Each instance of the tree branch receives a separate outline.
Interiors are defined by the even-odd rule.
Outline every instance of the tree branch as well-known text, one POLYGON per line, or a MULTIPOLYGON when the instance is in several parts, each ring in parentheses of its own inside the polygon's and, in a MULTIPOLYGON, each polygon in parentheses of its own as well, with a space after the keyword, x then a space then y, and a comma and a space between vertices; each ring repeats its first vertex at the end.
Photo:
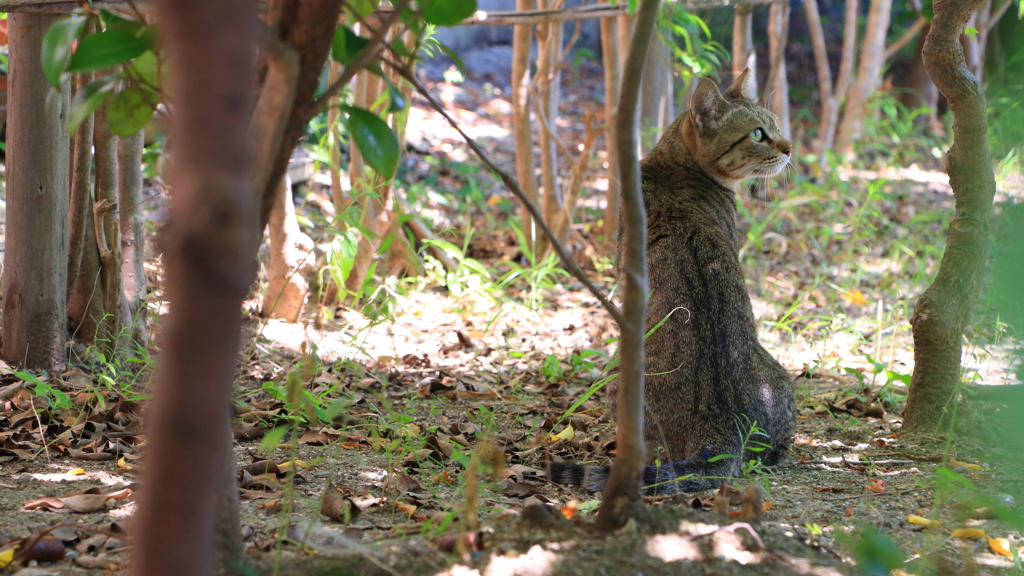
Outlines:
POLYGON ((410 71, 402 67, 391 65, 395 70, 415 87, 427 100, 463 138, 467 144, 488 168, 492 170, 529 211, 538 226, 551 241, 552 246, 570 273, 580 281, 613 317, 621 326, 626 320, 620 311, 586 275, 571 258, 564 246, 559 243, 555 235, 531 200, 524 194, 516 180, 506 172, 497 166, 472 138, 462 130, 458 124, 410 71))
POLYGON ((928 22, 927 17, 920 16, 911 27, 906 30, 901 36, 889 46, 885 50, 883 58, 887 60, 893 56, 919 33, 928 22))
POLYGON ((370 39, 368 43, 360 52, 350 65, 346 66, 336 81, 317 99, 312 102, 304 111, 305 121, 309 121, 327 105, 331 97, 335 95, 360 71, 366 68, 372 61, 378 57, 386 36, 392 25, 397 21, 405 7, 409 4, 409 0, 402 0, 395 5, 393 10, 370 39))
POLYGON ((981 32, 985 34, 991 31, 1008 9, 1014 0, 1005 0, 1001 6, 994 12, 990 15, 989 19, 984 28, 981 32))

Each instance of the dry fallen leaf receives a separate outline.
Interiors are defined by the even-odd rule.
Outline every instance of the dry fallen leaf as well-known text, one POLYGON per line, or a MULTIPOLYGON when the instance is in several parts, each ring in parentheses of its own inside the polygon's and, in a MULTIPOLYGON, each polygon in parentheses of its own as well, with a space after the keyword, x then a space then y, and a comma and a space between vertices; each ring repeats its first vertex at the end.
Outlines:
POLYGON ((962 467, 968 470, 975 471, 980 471, 987 470, 985 467, 974 464, 964 462, 953 459, 949 460, 949 465, 953 467, 962 467))
POLYGON ((986 538, 993 552, 999 555, 1010 557, 1011 553, 1009 549, 1009 540, 1006 538, 986 538))
POLYGON ((574 438, 575 432, 571 424, 568 424, 559 434, 554 434, 548 435, 553 443, 559 440, 571 440, 574 438))
POLYGON ((951 531, 953 537, 964 538, 988 538, 984 530, 975 528, 964 528, 962 529, 955 529, 951 531))
POLYGON ((127 488, 107 493, 98 493, 98 489, 93 489, 73 493, 63 497, 46 497, 28 502, 22 505, 21 510, 28 511, 41 510, 60 513, 74 512, 79 513, 87 513, 97 511, 106 507, 109 501, 128 498, 132 493, 131 489, 127 488))
POLYGON ((865 486, 866 489, 872 492, 884 494, 887 493, 884 487, 885 484, 883 480, 872 479, 869 484, 865 486))
POLYGON ((929 527, 935 527, 941 525, 942 521, 933 520, 916 515, 909 515, 908 520, 911 524, 915 524, 924 526, 929 527))
POLYGON ((867 304, 867 299, 865 295, 859 290, 850 290, 845 292, 841 294, 841 297, 850 304, 863 305, 867 304))

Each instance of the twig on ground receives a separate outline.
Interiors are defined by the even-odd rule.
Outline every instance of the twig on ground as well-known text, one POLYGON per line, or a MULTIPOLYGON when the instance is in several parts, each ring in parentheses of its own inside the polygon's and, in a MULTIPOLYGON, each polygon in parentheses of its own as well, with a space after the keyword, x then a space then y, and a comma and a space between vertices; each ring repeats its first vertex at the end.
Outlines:
POLYGON ((838 461, 816 459, 817 460, 798 461, 790 465, 811 464, 853 464, 876 465, 898 465, 913 464, 914 460, 862 460, 852 461, 843 459, 838 461))
POLYGON ((868 492, 863 494, 821 499, 824 501, 839 501, 857 499, 866 497, 889 496, 912 492, 921 489, 917 487, 891 492, 868 492))

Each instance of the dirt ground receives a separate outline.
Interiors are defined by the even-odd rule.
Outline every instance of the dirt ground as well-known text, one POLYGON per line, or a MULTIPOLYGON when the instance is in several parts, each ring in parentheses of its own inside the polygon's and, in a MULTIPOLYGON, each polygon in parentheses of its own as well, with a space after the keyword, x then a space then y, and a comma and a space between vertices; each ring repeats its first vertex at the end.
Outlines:
MULTIPOLYGON (((614 454, 613 431, 600 390, 570 418, 571 439, 559 418, 589 383, 579 375, 553 380, 541 370, 547 352, 513 355, 461 346, 457 337, 431 333, 443 342, 437 353, 364 364, 337 362, 318 377, 321 385, 334 385, 351 400, 345 421, 302 430, 267 453, 257 440, 240 440, 235 452, 241 467, 253 461, 299 462, 294 488, 284 479, 242 479, 242 521, 248 556, 262 573, 272 573, 276 561, 285 573, 386 574, 390 565, 399 574, 617 574, 737 573, 812 574, 852 573, 850 534, 869 525, 894 539, 911 557, 906 569, 913 574, 915 556, 938 556, 951 573, 998 574, 1012 571, 1012 561, 994 553, 985 539, 952 538, 950 529, 973 527, 1021 546, 1020 529, 996 519, 964 519, 958 504, 966 494, 937 488, 937 457, 946 447, 928 438, 908 438, 899 433, 898 407, 876 417, 859 414, 852 401, 857 382, 850 376, 794 378, 798 407, 796 441, 787 461, 775 469, 756 470, 735 485, 756 482, 765 487, 766 512, 754 529, 766 546, 763 550, 745 530, 714 531, 730 521, 713 513, 714 492, 649 500, 655 519, 649 526, 628 526, 615 537, 598 537, 585 530, 596 509, 595 496, 544 482, 542 460, 553 457, 582 462, 609 462, 614 454), (479 523, 476 542, 462 556, 446 553, 466 516, 468 454, 487 441, 505 455, 505 467, 482 474, 476 499, 479 523), (547 530, 520 518, 525 503, 547 503, 574 520, 547 530), (340 495, 349 523, 320 514, 327 493, 340 495), (911 522, 912 515, 943 523, 932 528, 911 522), (282 543, 275 535, 284 525, 291 541, 282 543)), ((73 522, 85 529, 60 529, 69 550, 112 573, 122 573, 127 556, 117 530, 130 533, 131 496, 84 515, 21 510, 27 502, 96 487, 109 494, 124 486, 136 491, 141 461, 90 461, 40 453, 32 460, 7 456, 0 466, 0 539, 20 538, 56 522, 73 522), (116 533, 90 542, 92 527, 116 533)), ((1010 466, 1009 455, 957 440, 953 468, 1012 510, 1020 500, 1020 470, 1010 466)), ((260 386, 280 372, 295 352, 261 338, 259 358, 249 363, 248 385, 239 394, 239 403, 280 410, 260 386)), ((71 558, 40 566, 51 574, 90 573, 71 558)), ((532 329, 550 329, 564 311, 557 306, 543 310, 532 329)), ((261 320, 247 320, 249 336, 259 331, 261 320)), ((573 306, 573 315, 598 314, 597 310, 573 306)), ((0 419, 9 424, 17 396, 0 419)), ((524 325, 521 338, 534 338, 524 325)))

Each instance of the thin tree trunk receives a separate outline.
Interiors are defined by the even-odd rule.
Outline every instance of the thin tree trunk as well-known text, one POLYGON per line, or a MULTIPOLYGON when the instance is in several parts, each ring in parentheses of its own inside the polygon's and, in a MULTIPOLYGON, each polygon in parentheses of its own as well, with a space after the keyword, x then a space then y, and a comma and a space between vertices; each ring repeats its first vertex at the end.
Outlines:
MULTIPOLYGON (((76 311, 73 302, 85 251, 86 239, 92 242, 92 236, 86 236, 86 219, 91 219, 92 193, 92 176, 94 124, 94 115, 89 115, 81 124, 72 138, 72 157, 70 207, 70 229, 66 300, 68 304, 68 312, 72 325, 78 325, 85 313, 84 307, 76 311)), ((92 73, 83 73, 75 76, 76 92, 92 80, 92 73)))
POLYGON ((166 322, 154 396, 147 418, 149 441, 138 512, 133 520, 133 574, 150 576, 213 575, 219 547, 222 567, 232 566, 240 549, 237 522, 228 518, 238 487, 226 484, 228 460, 233 458, 227 430, 229 404, 240 343, 241 306, 255 276, 255 252, 259 242, 259 210, 253 194, 249 130, 255 19, 250 16, 252 5, 242 0, 160 0, 161 31, 170 53, 171 86, 177 103, 170 135, 176 143, 173 165, 171 217, 163 239, 169 316, 166 322))
POLYGON ((946 248, 935 280, 918 301, 911 319, 914 341, 915 366, 904 416, 906 429, 933 432, 950 416, 948 409, 956 401, 954 395, 961 380, 962 335, 970 317, 970 311, 984 282, 989 226, 995 183, 987 134, 987 120, 985 99, 980 84, 968 70, 959 43, 959 37, 973 11, 982 4, 983 0, 934 0, 934 15, 924 48, 924 63, 932 79, 947 101, 954 116, 954 142, 947 155, 947 169, 955 199, 954 214, 947 230, 946 248))
MULTIPOLYGON (((550 223, 561 209, 563 204, 557 181, 558 169, 558 154, 556 144, 557 135, 550 131, 555 130, 558 111, 560 77, 559 56, 561 51, 562 23, 556 22, 537 26, 538 44, 537 96, 535 109, 541 117, 540 144, 543 196, 542 206, 545 220, 550 223)), ((545 254, 550 246, 545 239, 538 239, 538 248, 536 252, 539 256, 545 254)), ((539 0, 539 9, 544 10, 557 8, 557 3, 546 0, 539 0)))
MULTIPOLYGON (((261 192, 260 221, 264 229, 269 219, 279 183, 288 167, 291 154, 310 119, 323 108, 323 104, 314 98, 342 8, 343 0, 329 0, 309 1, 287 0, 278 4, 272 3, 268 6, 268 12, 272 17, 268 22, 277 23, 270 28, 281 35, 277 39, 298 57, 293 103, 295 104, 283 125, 279 146, 266 166, 269 173, 263 180, 264 186, 261 192)), ((354 62, 350 70, 357 70, 362 68, 354 62)), ((347 68, 342 76, 350 72, 347 68)))
POLYGON ((81 264, 69 308, 68 315, 73 334, 80 342, 89 345, 95 344, 97 335, 105 313, 102 268, 99 251, 96 241, 96 225, 91 190, 85 199, 87 211, 85 217, 81 264))
POLYGON ((644 357, 644 327, 646 316, 648 285, 646 244, 646 216, 641 193, 640 171, 635 126, 639 110, 640 78, 657 17, 659 0, 643 0, 638 15, 636 28, 623 71, 623 81, 616 127, 620 156, 620 172, 622 179, 623 233, 623 319, 620 323, 620 367, 616 422, 618 449, 599 511, 596 525, 604 531, 616 530, 632 517, 637 517, 643 513, 643 502, 640 494, 642 469, 645 463, 645 451, 643 439, 644 357))
POLYGON ((790 6, 788 2, 773 2, 770 7, 769 20, 769 40, 771 64, 767 87, 771 108, 779 118, 779 124, 783 137, 791 139, 790 122, 790 115, 789 90, 785 57, 785 53, 788 34, 790 14, 790 6))
POLYGON ((70 82, 65 82, 59 91, 53 90, 44 76, 41 64, 42 36, 59 15, 14 13, 9 16, 10 59, 9 104, 11 112, 7 129, 7 186, 6 251, 3 284, 2 357, 9 363, 32 368, 61 369, 65 363, 65 340, 67 316, 67 297, 69 198, 69 138, 66 121, 69 105, 70 82))
POLYGON ((872 0, 866 24, 866 33, 861 51, 856 83, 850 87, 842 122, 836 141, 836 149, 843 153, 851 153, 853 143, 861 138, 865 117, 868 113, 870 101, 879 85, 881 72, 884 60, 886 34, 889 27, 892 0, 872 0))
MULTIPOLYGON (((366 173, 362 156, 354 142, 350 142, 352 159, 350 175, 356 174, 359 182, 358 189, 356 184, 357 180, 352 180, 353 192, 357 190, 361 192, 376 191, 379 195, 363 193, 358 196, 358 201, 362 210, 361 223, 362 229, 355 262, 346 283, 346 288, 353 293, 358 292, 369 272, 380 245, 381 236, 389 221, 387 190, 373 186, 366 173)), ((378 77, 367 72, 360 72, 364 80, 361 87, 357 79, 357 96, 362 103, 356 105, 369 109, 380 95, 383 85, 378 77)), ((378 182, 391 176, 372 174, 372 183, 378 182)))
POLYGON ((630 46, 634 27, 634 17, 627 14, 617 16, 617 26, 616 26, 618 37, 619 54, 620 58, 619 65, 619 69, 622 70, 626 63, 628 46, 630 46))
POLYGON ((924 129, 925 133, 931 134, 942 133, 943 127, 939 120, 937 111, 939 96, 938 90, 928 74, 923 61, 923 48, 930 29, 930 23, 926 23, 917 42, 915 49, 915 57, 908 76, 907 83, 908 92, 902 99, 910 110, 925 108, 929 109, 928 113, 919 115, 914 121, 924 129))
POLYGON ((118 183, 119 179, 118 156, 118 138, 110 131, 106 114, 106 105, 97 110, 95 117, 95 133, 94 142, 96 167, 95 190, 95 203, 93 207, 96 243, 98 247, 103 275, 103 304, 104 314, 96 338, 104 343, 104 348, 108 353, 117 349, 126 321, 127 304, 122 286, 120 226, 118 220, 118 183))
POLYGON ((825 147, 826 135, 830 130, 828 122, 838 104, 833 94, 833 83, 822 23, 817 0, 804 0, 804 4, 815 62, 818 79, 820 100, 820 119, 818 136, 813 145, 815 154, 819 156, 819 165, 823 168, 827 165, 825 159, 827 147, 825 147))
MULTIPOLYGON (((529 70, 529 58, 534 26, 530 25, 519 25, 514 28, 513 39, 512 78, 513 131, 516 151, 516 174, 523 191, 530 201, 536 204, 538 196, 533 149, 533 137, 530 120, 529 89, 531 82, 529 70)), ((532 218, 524 205, 521 202, 521 210, 522 231, 527 243, 523 250, 532 250, 538 237, 532 218)), ((517 0, 516 7, 517 11, 533 10, 536 5, 535 0, 517 0)))
POLYGON ((595 127, 595 120, 592 112, 587 111, 584 121, 585 131, 581 149, 575 163, 565 179, 562 190, 565 195, 562 210, 557 213, 549 223, 556 237, 561 243, 567 238, 572 225, 577 202, 589 164, 594 152, 596 142, 600 133, 595 127))
POLYGON ((620 207, 620 184, 617 142, 614 133, 616 111, 618 106, 621 74, 619 41, 616 28, 616 18, 603 18, 600 23, 605 89, 605 142, 607 153, 607 170, 608 190, 606 196, 606 207, 604 213, 604 234, 610 238, 616 233, 618 226, 618 218, 620 207))
POLYGON ((832 96, 834 104, 830 111, 824 135, 822 147, 822 162, 826 162, 826 156, 824 151, 832 150, 839 118, 840 106, 846 97, 856 59, 857 23, 859 11, 859 0, 847 0, 844 21, 844 30, 840 68, 832 96))
MULTIPOLYGON (((339 112, 340 101, 339 96, 335 95, 330 98, 328 108, 328 119, 327 123, 329 132, 330 160, 329 173, 330 173, 332 201, 335 207, 336 214, 340 215, 344 209, 345 197, 341 182, 341 162, 339 112)), ((334 83, 340 72, 340 64, 332 60, 329 64, 328 84, 334 83)))
POLYGON ((750 68, 750 76, 754 84, 752 89, 759 94, 756 83, 757 75, 757 56, 753 46, 752 23, 752 13, 757 7, 750 5, 737 5, 734 12, 734 19, 732 43, 732 66, 733 78, 737 78, 745 69, 750 68))
POLYGON ((661 137, 668 125, 674 121, 672 55, 668 45, 655 35, 643 72, 641 98, 642 150, 645 154, 651 150, 661 137))
POLYGON ((118 156, 119 176, 118 189, 119 223, 121 234, 121 245, 124 294, 129 303, 129 309, 133 315, 139 312, 140 302, 146 297, 146 280, 144 268, 145 254, 144 218, 141 209, 143 198, 142 192, 143 178, 141 166, 144 143, 144 135, 141 131, 133 135, 120 138, 118 144, 118 156))
POLYGON ((281 184, 278 198, 272 211, 269 224, 270 250, 270 261, 267 273, 268 285, 264 293, 261 313, 262 317, 273 317, 296 323, 301 317, 309 291, 306 273, 313 264, 313 242, 306 234, 302 233, 297 222, 293 200, 291 181, 287 174, 281 184))

